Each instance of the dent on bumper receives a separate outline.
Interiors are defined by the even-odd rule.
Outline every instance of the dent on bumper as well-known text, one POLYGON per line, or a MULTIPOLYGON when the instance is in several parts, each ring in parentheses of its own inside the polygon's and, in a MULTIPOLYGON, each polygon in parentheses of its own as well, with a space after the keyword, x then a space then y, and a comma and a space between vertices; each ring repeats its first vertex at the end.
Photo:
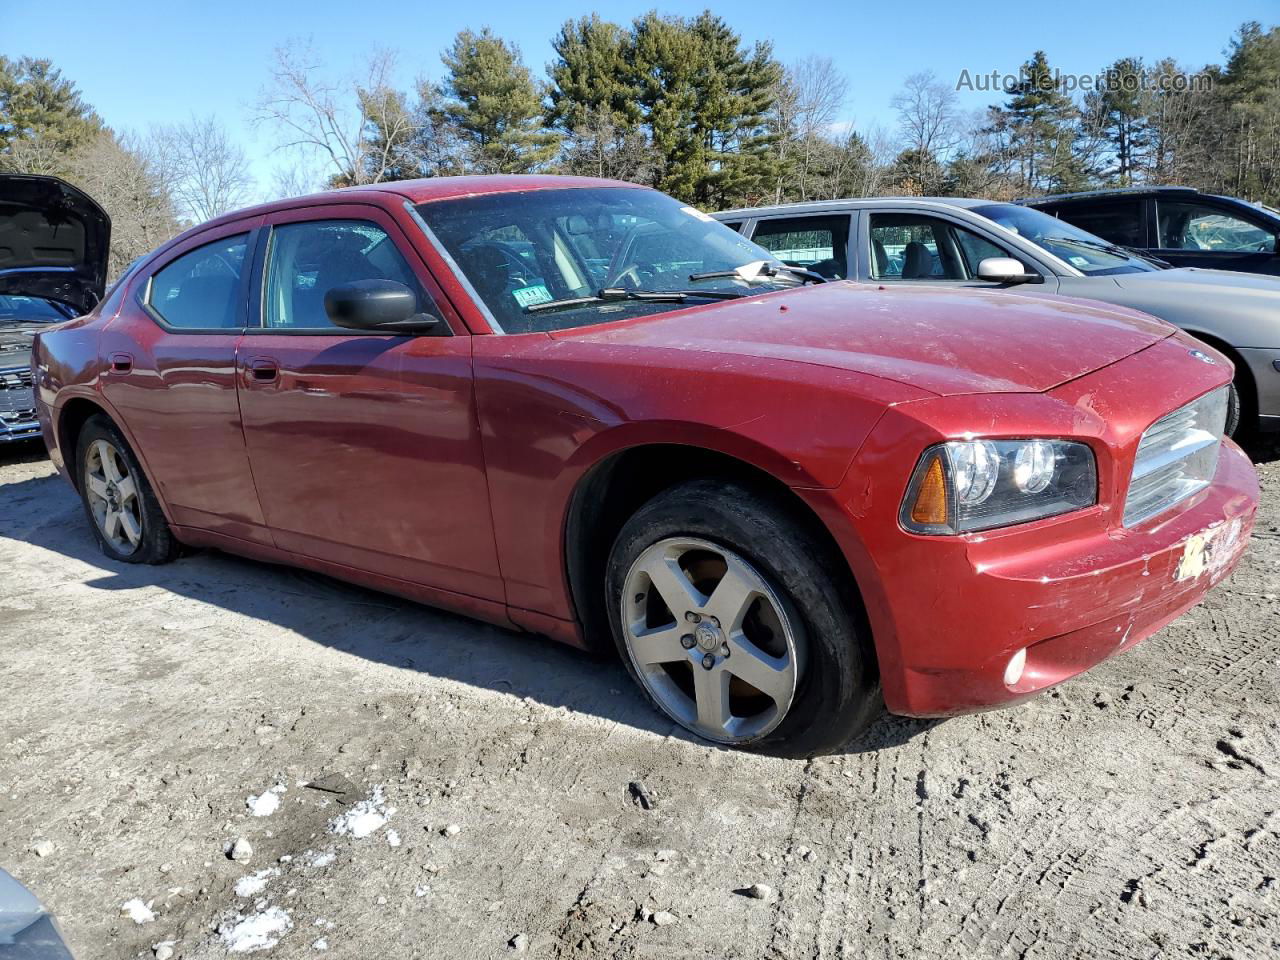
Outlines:
POLYGON ((1224 445, 1213 485, 1133 530, 1097 530, 1021 549, 1018 536, 975 538, 935 574, 949 578, 926 617, 903 610, 895 611, 903 659, 900 669, 883 676, 886 703, 891 712, 919 716, 943 716, 1005 705, 1030 696, 1086 670, 1156 632, 1198 602, 1234 568, 1250 537, 1258 502, 1258 480, 1250 460, 1229 441, 1224 445), (1012 657, 1025 648, 1027 661, 1019 676, 1006 683, 1006 669, 1012 657))

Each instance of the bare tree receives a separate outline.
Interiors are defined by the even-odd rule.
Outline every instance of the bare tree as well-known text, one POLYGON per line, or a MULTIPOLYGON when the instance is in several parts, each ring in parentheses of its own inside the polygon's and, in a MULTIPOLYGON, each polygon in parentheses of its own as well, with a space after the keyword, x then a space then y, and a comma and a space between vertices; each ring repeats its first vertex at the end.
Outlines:
POLYGON ((100 203, 113 220, 108 276, 115 278, 133 259, 150 251, 176 234, 180 228, 163 178, 141 144, 133 137, 118 137, 109 131, 103 131, 67 159, 64 175, 100 203))
POLYGON ((943 164, 960 140, 960 122, 955 91, 937 78, 931 70, 909 75, 901 89, 890 101, 897 114, 902 149, 911 169, 906 172, 923 193, 935 192, 941 181, 943 164))
POLYGON ((811 56, 795 62, 787 68, 773 91, 774 106, 770 126, 778 144, 779 174, 775 187, 774 203, 789 197, 807 200, 814 195, 815 166, 829 158, 835 143, 833 139, 835 122, 847 99, 848 81, 830 58, 811 56))
POLYGON ((815 153, 823 139, 830 136, 834 124, 847 99, 848 81, 830 58, 811 56, 796 62, 789 71, 796 93, 795 111, 797 132, 799 136, 798 176, 801 199, 809 199, 809 184, 815 153))
POLYGON ((319 189, 324 179, 322 174, 313 167, 309 167, 305 164, 290 163, 274 168, 271 187, 263 194, 263 199, 267 201, 303 196, 319 189))
POLYGON ((193 223, 203 222, 248 204, 251 200, 254 183, 244 151, 228 137, 226 129, 213 117, 199 118, 192 116, 188 122, 153 127, 146 144, 157 173, 163 180, 181 216, 193 223))
POLYGON ((335 185, 355 185, 378 182, 387 176, 394 150, 414 132, 410 113, 390 83, 396 56, 388 50, 375 51, 367 60, 361 79, 335 82, 324 79, 320 62, 310 45, 295 41, 276 48, 270 83, 258 100, 255 119, 275 126, 281 133, 280 149, 300 148, 322 157, 335 185))
POLYGON ((49 138, 37 136, 35 137, 14 139, 10 143, 7 151, 0 155, 0 170, 17 173, 41 175, 58 175, 65 167, 65 151, 64 146, 49 138))

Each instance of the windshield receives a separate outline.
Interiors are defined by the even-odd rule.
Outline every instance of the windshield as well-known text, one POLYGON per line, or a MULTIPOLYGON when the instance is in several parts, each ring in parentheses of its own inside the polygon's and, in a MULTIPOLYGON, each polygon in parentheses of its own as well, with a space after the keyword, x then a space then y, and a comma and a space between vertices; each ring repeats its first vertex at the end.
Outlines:
POLYGON ((416 210, 506 333, 549 331, 667 311, 727 297, 796 286, 805 279, 786 272, 773 255, 707 215, 653 190, 621 187, 553 189, 458 198, 421 204, 416 210), (724 272, 730 276, 704 276, 724 272))
POLYGON ((1068 223, 1037 210, 1012 204, 996 203, 973 208, 973 212, 992 220, 1055 255, 1088 276, 1102 276, 1156 271, 1157 267, 1142 258, 1068 223))
POLYGON ((41 298, 16 295, 0 295, 0 323, 54 323, 64 321, 74 316, 74 312, 58 304, 41 298))

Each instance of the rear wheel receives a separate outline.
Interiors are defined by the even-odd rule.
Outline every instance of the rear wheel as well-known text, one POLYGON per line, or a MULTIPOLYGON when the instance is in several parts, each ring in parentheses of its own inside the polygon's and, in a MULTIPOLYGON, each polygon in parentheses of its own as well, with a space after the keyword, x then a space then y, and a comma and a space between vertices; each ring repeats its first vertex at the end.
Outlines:
POLYGON ((878 678, 858 607, 847 580, 831 573, 839 559, 801 524, 765 496, 737 484, 709 480, 689 482, 658 495, 638 511, 620 532, 610 557, 606 586, 615 640, 628 669, 655 705, 674 721, 707 740, 791 756, 805 756, 836 749, 864 728, 880 709, 878 678))
POLYGON ((179 545, 173 537, 153 492, 136 458, 114 424, 104 416, 94 416, 86 422, 79 436, 77 447, 78 485, 86 513, 104 553, 110 558, 124 562, 154 564, 168 562, 178 555, 179 545))

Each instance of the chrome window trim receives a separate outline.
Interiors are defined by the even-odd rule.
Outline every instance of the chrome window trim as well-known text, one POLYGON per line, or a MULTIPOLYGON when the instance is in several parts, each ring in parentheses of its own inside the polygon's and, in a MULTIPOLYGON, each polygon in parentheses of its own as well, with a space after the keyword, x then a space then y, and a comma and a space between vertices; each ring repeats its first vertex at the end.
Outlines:
POLYGON ((410 216, 417 224, 432 247, 453 273, 455 278, 463 288, 484 317, 494 334, 503 335, 507 333, 496 319, 460 267, 422 217, 412 201, 406 200, 404 205, 410 216))

